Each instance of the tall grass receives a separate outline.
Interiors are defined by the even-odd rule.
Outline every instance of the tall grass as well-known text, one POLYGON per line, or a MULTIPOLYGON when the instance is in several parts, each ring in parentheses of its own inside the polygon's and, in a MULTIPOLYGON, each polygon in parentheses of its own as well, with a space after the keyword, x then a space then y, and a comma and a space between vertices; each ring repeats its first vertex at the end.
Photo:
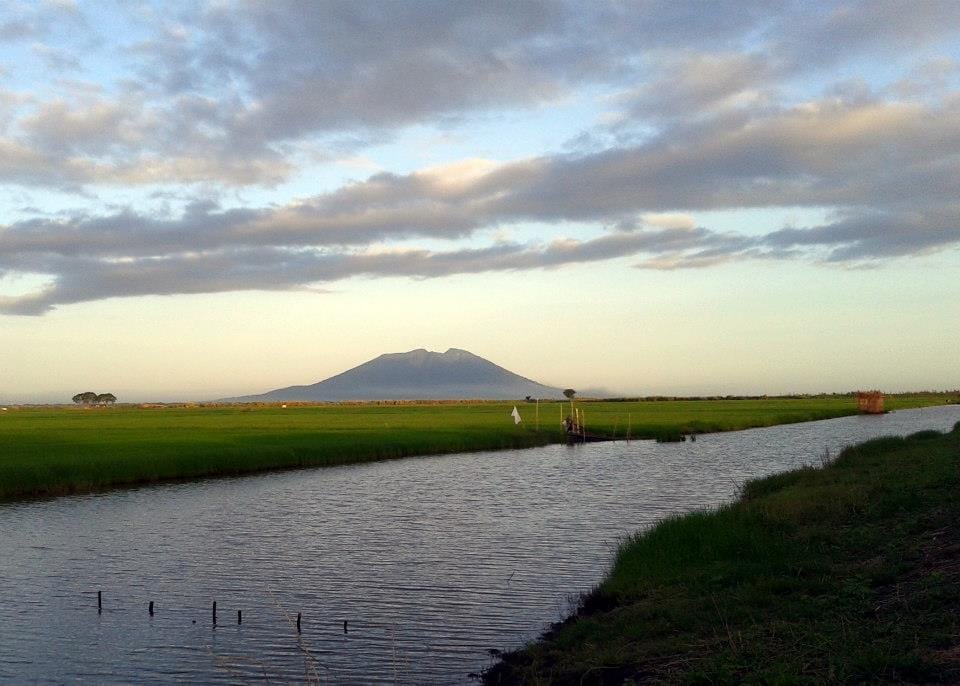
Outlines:
POLYGON ((805 468, 747 483, 739 502, 717 509, 670 518, 623 544, 605 581, 583 599, 579 613, 557 626, 540 642, 508 656, 485 676, 488 683, 618 684, 628 682, 697 683, 960 683, 960 529, 960 423, 948 435, 925 431, 906 438, 882 438, 848 449, 824 468, 805 468))
POLYGON ((68 409, 8 412, 0 420, 0 499, 88 491, 119 485, 244 473, 269 469, 330 465, 429 454, 544 445, 557 437, 513 425, 503 407, 483 407, 307 407, 283 409, 279 407, 177 408, 149 409, 128 408, 68 409))

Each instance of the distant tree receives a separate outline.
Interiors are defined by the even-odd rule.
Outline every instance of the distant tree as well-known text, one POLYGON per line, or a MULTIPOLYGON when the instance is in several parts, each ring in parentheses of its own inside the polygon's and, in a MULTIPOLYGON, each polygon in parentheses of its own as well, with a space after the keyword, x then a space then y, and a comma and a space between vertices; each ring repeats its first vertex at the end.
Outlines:
POLYGON ((76 404, 79 404, 83 402, 83 395, 82 393, 78 393, 72 397, 72 401, 76 404))
POLYGON ((576 393, 575 389, 569 388, 568 388, 563 391, 563 395, 567 398, 569 399, 573 399, 576 393))
POLYGON ((111 393, 106 393, 102 394, 98 394, 96 400, 97 404, 112 404, 116 402, 116 397, 111 393))
POLYGON ((80 401, 78 401, 84 405, 96 404, 98 396, 95 392, 82 392, 84 393, 79 394, 80 401))

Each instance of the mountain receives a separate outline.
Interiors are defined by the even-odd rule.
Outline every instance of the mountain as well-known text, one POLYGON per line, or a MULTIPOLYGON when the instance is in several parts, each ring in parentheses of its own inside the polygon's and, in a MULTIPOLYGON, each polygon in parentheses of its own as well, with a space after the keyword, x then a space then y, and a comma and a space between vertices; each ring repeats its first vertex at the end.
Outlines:
POLYGON ((311 385, 293 386, 270 391, 263 394, 224 399, 224 402, 335 401, 349 400, 426 399, 520 399, 529 396, 543 398, 562 398, 562 391, 522 377, 468 351, 452 348, 443 353, 419 349, 404 353, 385 354, 335 376, 311 385))

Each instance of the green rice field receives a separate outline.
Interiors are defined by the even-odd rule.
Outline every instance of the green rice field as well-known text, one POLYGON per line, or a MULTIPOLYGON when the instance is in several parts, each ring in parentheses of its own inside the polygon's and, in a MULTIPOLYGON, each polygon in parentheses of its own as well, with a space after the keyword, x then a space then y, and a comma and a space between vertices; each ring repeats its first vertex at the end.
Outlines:
MULTIPOLYGON (((265 470, 331 465, 430 454, 528 447, 564 441, 560 420, 570 413, 570 402, 530 403, 384 403, 281 406, 277 405, 57 407, 12 407, 0 413, 0 501, 83 492, 162 481, 239 474, 265 470), (509 415, 516 404, 524 421, 517 427, 509 415)), ((812 397, 739 400, 576 401, 589 432, 622 438, 660 438, 670 440, 687 433, 723 431, 828 418, 856 413, 855 402, 850 394, 812 397)), ((888 410, 956 402, 956 395, 922 394, 888 397, 888 410)))

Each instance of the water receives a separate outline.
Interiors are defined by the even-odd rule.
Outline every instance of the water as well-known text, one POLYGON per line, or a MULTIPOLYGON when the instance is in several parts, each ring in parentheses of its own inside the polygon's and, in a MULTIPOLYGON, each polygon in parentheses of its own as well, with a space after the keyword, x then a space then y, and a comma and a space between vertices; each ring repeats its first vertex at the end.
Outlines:
POLYGON ((463 683, 492 662, 486 650, 519 647, 569 611, 571 599, 601 580, 620 538, 667 515, 730 500, 743 480, 819 461, 823 454, 874 436, 949 429, 960 419, 960 407, 951 406, 702 436, 687 444, 607 443, 421 458, 174 485, 0 506, 0 681, 19 683, 307 683, 463 683), (219 625, 212 627, 211 601, 217 600, 219 625), (298 641, 294 617, 303 612, 303 632, 298 641), (103 589, 103 614, 97 614, 97 589, 103 589), (156 601, 156 616, 148 617, 148 601, 156 601))

